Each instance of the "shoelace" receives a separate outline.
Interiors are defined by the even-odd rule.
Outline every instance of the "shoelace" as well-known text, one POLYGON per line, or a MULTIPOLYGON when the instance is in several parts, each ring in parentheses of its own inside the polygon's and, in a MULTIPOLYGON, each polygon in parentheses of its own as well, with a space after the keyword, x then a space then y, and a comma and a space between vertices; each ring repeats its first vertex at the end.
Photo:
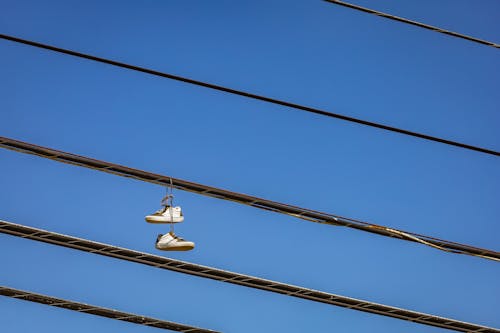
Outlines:
POLYGON ((175 240, 184 241, 186 241, 184 239, 174 234, 171 234, 171 235, 175 240))

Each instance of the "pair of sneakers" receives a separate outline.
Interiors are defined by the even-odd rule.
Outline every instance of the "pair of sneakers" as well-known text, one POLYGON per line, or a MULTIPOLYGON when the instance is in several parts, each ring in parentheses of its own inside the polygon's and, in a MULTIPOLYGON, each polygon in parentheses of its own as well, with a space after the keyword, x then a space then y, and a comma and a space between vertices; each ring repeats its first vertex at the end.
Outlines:
MULTIPOLYGON (((156 248, 160 250, 169 251, 188 251, 193 249, 195 245, 194 242, 189 241, 185 240, 180 237, 176 236, 172 230, 168 234, 159 234, 156 241, 156 248)), ((145 220, 150 223, 159 224, 169 223, 170 224, 184 222, 184 217, 180 206, 173 207, 168 205, 164 205, 161 209, 152 214, 145 217, 145 220)))

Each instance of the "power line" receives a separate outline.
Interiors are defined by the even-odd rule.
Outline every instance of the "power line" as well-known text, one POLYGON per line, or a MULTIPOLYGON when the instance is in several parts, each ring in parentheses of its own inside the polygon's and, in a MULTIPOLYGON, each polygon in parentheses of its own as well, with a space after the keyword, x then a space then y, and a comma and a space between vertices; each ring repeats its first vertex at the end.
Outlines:
POLYGON ((49 296, 3 286, 0 286, 0 295, 22 300, 39 303, 47 305, 66 309, 79 312, 113 319, 151 327, 159 328, 173 331, 189 333, 217 333, 216 331, 190 326, 173 322, 161 320, 134 314, 96 306, 78 302, 57 298, 49 296))
POLYGON ((348 227, 380 235, 423 244, 445 251, 460 254, 466 254, 496 261, 500 261, 500 252, 475 247, 432 237, 404 231, 330 214, 264 199, 184 180, 131 168, 62 151, 44 147, 0 136, 0 147, 19 152, 30 154, 68 164, 89 168, 95 170, 164 186, 169 186, 171 180, 174 187, 178 189, 224 200, 232 201, 257 208, 275 212, 291 216, 312 222, 331 225, 348 227))
POLYGON ((325 1, 334 4, 346 7, 360 11, 372 14, 389 19, 412 25, 451 36, 461 38, 470 41, 478 43, 496 48, 500 48, 500 44, 498 44, 484 40, 469 36, 447 30, 422 23, 414 21, 404 18, 381 12, 367 8, 337 0, 323 0, 325 1))
POLYGON ((0 33, 0 38, 11 41, 73 56, 132 70, 144 73, 174 80, 207 88, 245 97, 300 110, 320 115, 338 119, 384 130, 449 145, 479 152, 496 156, 500 156, 500 152, 488 149, 424 134, 382 124, 330 112, 323 110, 259 95, 254 94, 210 83, 195 80, 167 73, 128 64, 74 51, 6 35, 0 33))
POLYGON ((462 332, 500 333, 500 330, 488 327, 404 309, 361 300, 269 280, 210 267, 141 252, 57 233, 0 220, 0 232, 6 234, 97 254, 129 261, 159 268, 229 283, 291 296, 313 301, 404 320, 426 325, 440 327, 462 332))

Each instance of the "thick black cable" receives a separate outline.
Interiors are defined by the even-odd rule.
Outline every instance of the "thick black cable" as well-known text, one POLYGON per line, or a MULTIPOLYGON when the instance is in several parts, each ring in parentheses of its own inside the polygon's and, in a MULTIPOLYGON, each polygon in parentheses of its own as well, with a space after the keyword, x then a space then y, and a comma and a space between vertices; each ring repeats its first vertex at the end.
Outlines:
POLYGON ((349 3, 337 0, 324 0, 324 1, 349 8, 368 13, 378 16, 393 20, 423 28, 451 36, 461 38, 470 41, 478 43, 496 48, 500 48, 500 44, 498 44, 484 40, 469 36, 447 30, 437 27, 404 18, 381 12, 364 7, 349 3))
POLYGON ((192 182, 152 173, 78 155, 36 145, 0 136, 0 147, 19 152, 30 154, 64 163, 88 168, 125 177, 156 184, 167 187, 171 184, 178 189, 224 200, 232 201, 257 208, 271 211, 291 216, 312 222, 337 226, 343 226, 380 235, 423 244, 449 252, 470 255, 492 260, 500 261, 500 252, 484 249, 409 232, 369 223, 357 220, 277 202, 192 182))
POLYGON ((11 36, 0 34, 0 38, 11 41, 48 50, 82 58, 149 74, 178 81, 224 92, 262 101, 287 107, 338 119, 401 134, 462 148, 479 152, 496 156, 500 156, 500 152, 488 149, 424 134, 373 122, 330 112, 323 110, 267 97, 246 92, 213 84, 153 70, 99 57, 40 43, 11 36))
POLYGON ((146 253, 57 233, 0 220, 0 233, 3 233, 23 238, 70 248, 105 256, 142 264, 159 268, 233 284, 239 285, 308 300, 394 318, 431 326, 439 327, 462 332, 500 333, 497 329, 480 325, 390 306, 357 299, 279 282, 196 264, 146 253))
POLYGON ((156 328, 179 332, 190 333, 218 333, 215 331, 157 319, 120 311, 87 304, 58 298, 8 287, 4 286, 0 286, 0 295, 26 301, 34 302, 47 305, 66 309, 82 313, 90 314, 113 319, 156 328))

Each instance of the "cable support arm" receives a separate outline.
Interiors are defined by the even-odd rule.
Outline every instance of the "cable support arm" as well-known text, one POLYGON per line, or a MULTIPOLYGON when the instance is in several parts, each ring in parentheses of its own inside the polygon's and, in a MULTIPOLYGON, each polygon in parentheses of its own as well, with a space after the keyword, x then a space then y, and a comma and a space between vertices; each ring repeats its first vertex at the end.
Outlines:
POLYGON ((325 292, 242 274, 155 255, 66 235, 0 220, 0 233, 1 233, 69 248, 155 267, 168 270, 252 288, 308 300, 394 318, 431 326, 439 327, 462 332, 500 333, 500 330, 493 328, 447 318, 366 301, 325 292))
POLYGON ((371 9, 353 4, 337 0, 323 0, 325 1, 334 4, 342 6, 360 11, 393 20, 408 24, 440 33, 459 38, 478 43, 496 48, 500 48, 500 44, 498 44, 484 40, 469 36, 426 24, 404 18, 381 12, 371 9))
POLYGON ((370 127, 401 134, 457 147, 496 156, 500 156, 500 152, 459 142, 441 138, 386 125, 323 110, 290 102, 238 90, 206 82, 196 80, 150 69, 82 53, 11 36, 0 34, 0 38, 14 42, 48 50, 73 56, 135 71, 186 83, 240 96, 303 111, 351 122, 370 127))
POLYGON ((40 294, 12 288, 4 286, 0 286, 0 295, 26 301, 34 302, 47 305, 66 309, 82 313, 90 314, 113 319, 156 328, 179 332, 190 333, 218 333, 215 331, 157 319, 134 314, 101 307, 73 301, 62 299, 40 294))
POLYGON ((500 253, 495 251, 471 246, 410 232, 403 231, 370 223, 286 204, 226 190, 184 180, 131 168, 108 162, 40 146, 0 136, 0 147, 19 152, 26 153, 64 163, 74 165, 129 178, 164 186, 172 186, 177 189, 223 200, 231 201, 257 208, 287 215, 304 220, 317 223, 351 228, 380 235, 423 244, 445 251, 453 253, 470 255, 500 262, 500 253))

